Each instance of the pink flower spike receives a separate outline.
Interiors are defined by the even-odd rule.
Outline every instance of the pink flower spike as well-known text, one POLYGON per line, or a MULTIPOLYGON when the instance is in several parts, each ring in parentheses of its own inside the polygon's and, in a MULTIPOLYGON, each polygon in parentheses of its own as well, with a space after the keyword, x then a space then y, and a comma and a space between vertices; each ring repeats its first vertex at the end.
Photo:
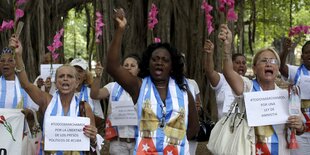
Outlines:
POLYGON ((24 11, 20 9, 16 9, 15 14, 16 18, 18 18, 18 19, 23 17, 24 15, 24 11))
POLYGON ((148 28, 149 30, 153 30, 156 25, 158 22, 158 21, 157 17, 156 17, 158 13, 158 9, 156 5, 152 3, 150 13, 149 11, 148 18, 148 28))
POLYGON ((213 26, 212 25, 212 20, 213 18, 210 13, 212 11, 213 7, 206 2, 206 0, 204 0, 202 3, 201 7, 205 12, 205 20, 208 31, 209 36, 214 30, 213 26))
POLYGON ((11 29, 14 27, 14 22, 15 21, 11 20, 7 22, 3 20, 3 22, 1 26, 2 31, 6 30, 10 30, 11 29))
POLYGON ((154 40, 155 43, 160 43, 161 41, 162 40, 158 37, 155 37, 154 40))
POLYGON ((47 47, 50 52, 54 52, 55 50, 55 48, 51 45, 49 46, 47 46, 47 47))
POLYGON ((55 52, 52 52, 52 56, 53 60, 56 60, 58 58, 59 54, 55 52))
POLYGON ((230 8, 228 11, 227 16, 227 20, 230 21, 237 21, 238 17, 236 13, 234 12, 234 8, 230 8))
POLYGON ((96 43, 100 43, 99 37, 102 36, 103 33, 102 32, 103 25, 104 27, 105 25, 103 22, 102 15, 98 10, 96 13, 96 18, 95 25, 96 25, 95 29, 96 43))

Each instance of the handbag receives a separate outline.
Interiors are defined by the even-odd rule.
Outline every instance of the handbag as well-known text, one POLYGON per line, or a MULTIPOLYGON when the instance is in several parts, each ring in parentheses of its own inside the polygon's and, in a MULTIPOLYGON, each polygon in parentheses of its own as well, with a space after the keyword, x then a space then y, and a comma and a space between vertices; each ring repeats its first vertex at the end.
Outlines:
POLYGON ((232 104, 228 112, 225 117, 221 118, 215 125, 211 132, 210 138, 207 147, 213 154, 218 155, 255 155, 255 136, 253 127, 249 127, 246 119, 245 114, 244 102, 242 97, 235 97, 235 101, 232 104), (233 109, 235 109, 235 113, 232 113, 233 109), (239 108, 241 113, 237 113, 239 108))
POLYGON ((30 109, 29 109, 31 112, 34 118, 34 123, 31 129, 31 131, 29 127, 27 122, 27 124, 26 126, 28 133, 23 137, 22 144, 22 150, 25 154, 30 155, 38 155, 40 150, 40 144, 42 137, 42 131, 39 123, 37 118, 37 114, 34 110, 30 109))
POLYGON ((196 137, 196 141, 200 142, 204 142, 209 140, 210 135, 211 131, 215 125, 215 122, 213 121, 208 117, 207 118, 202 107, 200 107, 200 117, 199 122, 200 128, 198 133, 196 137))

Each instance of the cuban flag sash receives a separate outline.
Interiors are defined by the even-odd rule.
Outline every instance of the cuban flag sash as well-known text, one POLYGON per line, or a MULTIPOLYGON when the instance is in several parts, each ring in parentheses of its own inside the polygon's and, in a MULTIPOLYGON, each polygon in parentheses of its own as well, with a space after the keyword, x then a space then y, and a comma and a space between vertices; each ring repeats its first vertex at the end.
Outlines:
POLYGON ((138 110, 138 130, 136 130, 136 144, 134 154, 141 155, 151 154, 154 155, 164 155, 173 153, 175 155, 183 155, 188 154, 188 142, 186 136, 188 109, 188 99, 187 92, 180 89, 177 85, 174 79, 170 78, 169 81, 166 98, 164 102, 161 99, 156 87, 149 76, 143 79, 143 80, 137 105, 138 110))
MULTIPOLYGON (((278 155, 279 150, 279 142, 278 137, 273 126, 272 125, 271 132, 273 129, 273 134, 270 134, 272 135, 267 137, 263 136, 262 139, 263 139, 262 141, 258 140, 256 140, 256 154, 261 155, 278 155)), ((261 91, 261 88, 257 80, 255 79, 251 81, 253 81, 253 87, 252 92, 261 91)), ((262 128, 268 129, 268 127, 264 127, 262 128)), ((259 127, 254 127, 256 128, 261 128, 259 127)), ((256 138, 259 139, 261 138, 256 138)), ((260 129, 256 129, 258 130, 260 129)), ((257 134, 256 136, 258 136, 257 134)))
MULTIPOLYGON (((74 117, 78 117, 79 113, 79 104, 78 99, 74 94, 71 100, 70 106, 69 110, 65 116, 65 114, 61 103, 60 96, 58 91, 56 91, 53 95, 53 97, 48 106, 45 112, 44 117, 45 118, 52 116, 63 116, 74 117)), ((63 155, 69 152, 73 152, 71 151, 46 151, 43 153, 42 149, 40 153, 41 154, 45 154, 51 155, 49 154, 58 155, 63 155)), ((74 153, 77 153, 81 155, 84 155, 84 152, 81 151, 79 152, 74 151, 74 153)), ((44 132, 44 127, 43 130, 44 132)), ((42 146, 41 148, 43 148, 42 146)))

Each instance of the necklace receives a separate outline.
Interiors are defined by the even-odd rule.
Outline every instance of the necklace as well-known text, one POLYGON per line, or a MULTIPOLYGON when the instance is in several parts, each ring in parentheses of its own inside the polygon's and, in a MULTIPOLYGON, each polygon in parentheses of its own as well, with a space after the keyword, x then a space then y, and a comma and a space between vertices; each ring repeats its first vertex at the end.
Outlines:
POLYGON ((162 89, 166 88, 166 86, 156 86, 156 88, 162 89))

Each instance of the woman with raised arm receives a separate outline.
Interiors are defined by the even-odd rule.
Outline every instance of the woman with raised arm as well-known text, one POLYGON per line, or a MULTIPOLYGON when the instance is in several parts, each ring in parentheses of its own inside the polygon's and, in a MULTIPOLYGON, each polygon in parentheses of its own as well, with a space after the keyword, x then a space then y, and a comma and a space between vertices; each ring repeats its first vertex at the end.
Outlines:
MULTIPOLYGON (((280 59, 277 53, 274 49, 269 47, 264 49, 259 50, 255 55, 253 59, 253 64, 252 68, 255 75, 255 79, 251 80, 245 77, 240 76, 239 74, 232 69, 231 49, 232 37, 231 31, 228 29, 227 25, 221 25, 219 36, 219 39, 223 41, 224 59, 224 75, 227 81, 237 96, 243 95, 244 92, 248 92, 263 91, 281 89, 276 85, 275 81, 278 74, 280 63, 280 59)), ((287 147, 286 134, 287 134, 285 125, 286 125, 292 129, 296 129, 297 134, 302 134, 305 128, 300 116, 295 115, 289 117, 286 124, 270 125, 262 126, 255 127, 255 154, 288 155, 291 153, 287 147)))
MULTIPOLYGON (((204 63, 205 75, 208 79, 210 81, 210 85, 213 90, 215 90, 216 100, 218 112, 218 120, 222 118, 225 114, 223 111, 225 105, 227 105, 233 102, 233 98, 229 97, 233 95, 232 91, 223 74, 218 72, 214 70, 214 60, 213 62, 214 46, 213 44, 210 40, 206 40, 204 44, 204 51, 203 49, 204 57, 204 63)), ((247 70, 246 59, 244 55, 240 53, 232 54, 233 70, 236 72, 240 75, 244 76, 247 70)))
MULTIPOLYGON (((75 90, 78 85, 77 73, 74 67, 69 65, 63 65, 57 69, 55 78, 57 90, 54 95, 50 95, 49 93, 42 91, 36 86, 29 82, 25 69, 24 63, 22 57, 22 47, 21 42, 14 36, 10 38, 10 47, 15 48, 15 55, 16 67, 18 71, 17 74, 20 80, 21 85, 26 91, 33 100, 36 103, 40 106, 40 110, 44 115, 44 121, 51 116, 64 116, 77 117, 80 113, 79 108, 79 103, 77 103, 77 98, 74 94, 75 90)), ((94 116, 89 105, 85 103, 85 111, 86 117, 90 117, 90 125, 84 125, 83 131, 86 136, 90 138, 91 148, 91 152, 95 151, 95 147, 101 147, 97 143, 97 131, 94 120, 94 116)), ((52 152, 45 151, 44 154, 49 154, 70 152, 72 151, 68 151, 56 150, 52 152)), ((79 154, 83 154, 83 152, 75 152, 79 154)))
MULTIPOLYGON (((110 140, 110 144, 109 151, 110 155, 120 155, 118 154, 127 155, 133 155, 135 144, 135 131, 137 123, 136 117, 135 120, 135 124, 132 124, 131 121, 133 119, 125 119, 131 116, 130 114, 136 115, 136 111, 132 110, 132 113, 126 113, 130 115, 125 115, 125 117, 122 117, 122 125, 106 125, 105 134, 106 140, 110 140), (113 132, 108 132, 112 130, 113 132)), ((103 69, 100 63, 97 63, 95 71, 96 75, 94 82, 91 87, 91 92, 90 94, 93 99, 109 99, 107 113, 106 124, 112 123, 113 119, 112 114, 117 115, 114 109, 114 107, 122 103, 128 104, 126 106, 134 109, 134 104, 130 95, 116 82, 111 82, 106 85, 102 88, 100 88, 100 81, 103 69)), ((122 61, 122 65, 132 76, 137 76, 140 70, 138 65, 141 60, 137 54, 130 54, 126 56, 122 61)))
POLYGON ((143 79, 132 75, 122 67, 119 60, 122 37, 127 23, 124 12, 121 8, 116 11, 116 28, 113 39, 109 48, 107 58, 107 71, 131 96, 137 108, 138 118, 138 128, 136 131, 136 145, 134 154, 165 154, 169 153, 178 154, 189 154, 188 145, 188 140, 195 136, 199 129, 198 117, 195 106, 195 103, 192 96, 185 86, 184 81, 182 57, 178 51, 167 43, 157 43, 149 45, 143 54, 140 69, 140 75, 143 79))

